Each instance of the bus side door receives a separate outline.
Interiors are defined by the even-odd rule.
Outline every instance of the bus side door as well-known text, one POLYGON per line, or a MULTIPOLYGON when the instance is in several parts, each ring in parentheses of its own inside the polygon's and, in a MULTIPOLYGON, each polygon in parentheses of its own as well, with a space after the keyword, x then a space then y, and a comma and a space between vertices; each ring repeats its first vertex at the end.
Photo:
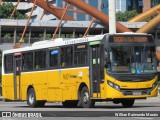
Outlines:
POLYGON ((15 52, 13 61, 13 65, 14 69, 13 67, 14 75, 14 98, 15 100, 19 100, 21 97, 20 93, 21 89, 20 90, 21 78, 21 53, 16 53, 15 52))
POLYGON ((104 72, 103 59, 102 55, 103 57, 103 47, 100 43, 100 41, 96 41, 94 42, 96 43, 92 42, 89 43, 90 47, 90 84, 91 88, 90 93, 91 93, 91 97, 101 97, 100 94, 101 93, 100 88, 100 84, 103 82, 104 78, 104 72), (96 94, 96 96, 93 96, 93 94, 96 94))

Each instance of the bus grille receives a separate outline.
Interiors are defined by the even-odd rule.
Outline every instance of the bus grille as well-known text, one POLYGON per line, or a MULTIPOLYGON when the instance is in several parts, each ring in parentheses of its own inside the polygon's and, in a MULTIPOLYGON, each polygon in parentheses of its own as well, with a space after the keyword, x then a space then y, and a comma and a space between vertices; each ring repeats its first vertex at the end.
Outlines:
POLYGON ((150 95, 151 93, 151 89, 144 89, 140 90, 122 90, 120 91, 124 94, 123 95, 127 96, 131 95, 135 96, 146 95, 150 95))
POLYGON ((131 74, 125 75, 121 74, 123 75, 111 75, 111 76, 119 81, 124 82, 140 82, 149 81, 153 79, 155 79, 153 78, 157 75, 155 74, 145 74, 135 75, 131 74))

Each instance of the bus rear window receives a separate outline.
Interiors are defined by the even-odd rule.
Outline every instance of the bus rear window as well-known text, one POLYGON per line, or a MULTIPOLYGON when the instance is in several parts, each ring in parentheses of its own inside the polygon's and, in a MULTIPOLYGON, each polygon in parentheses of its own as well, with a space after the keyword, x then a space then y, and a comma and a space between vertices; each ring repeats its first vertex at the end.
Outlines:
POLYGON ((4 61, 5 68, 3 69, 5 69, 5 73, 13 73, 13 55, 6 55, 4 61))

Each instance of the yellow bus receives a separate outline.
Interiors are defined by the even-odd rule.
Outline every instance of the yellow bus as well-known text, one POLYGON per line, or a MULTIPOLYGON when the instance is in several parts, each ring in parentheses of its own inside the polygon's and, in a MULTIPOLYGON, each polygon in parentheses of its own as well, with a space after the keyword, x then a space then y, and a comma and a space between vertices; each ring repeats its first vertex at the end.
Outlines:
POLYGON ((43 107, 46 102, 62 102, 64 107, 75 107, 79 105, 85 108, 95 107, 95 102, 108 101, 112 101, 116 104, 121 103, 123 107, 133 107, 135 99, 144 99, 148 97, 152 97, 157 96, 158 90, 156 67, 155 43, 153 37, 148 34, 124 33, 117 33, 115 34, 109 34, 90 36, 83 38, 78 38, 66 39, 58 38, 54 40, 49 40, 36 42, 29 46, 22 48, 7 50, 3 51, 2 66, 2 94, 5 99, 26 101, 30 107, 43 107))

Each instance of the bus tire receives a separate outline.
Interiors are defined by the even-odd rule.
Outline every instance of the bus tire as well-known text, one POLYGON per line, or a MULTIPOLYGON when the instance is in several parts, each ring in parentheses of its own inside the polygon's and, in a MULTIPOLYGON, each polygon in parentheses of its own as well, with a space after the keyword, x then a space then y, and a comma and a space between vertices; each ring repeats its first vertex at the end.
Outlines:
POLYGON ((135 99, 123 99, 125 100, 121 100, 123 101, 121 102, 123 107, 128 108, 133 106, 135 101, 135 99))
POLYGON ((77 107, 78 103, 78 100, 74 100, 70 101, 66 101, 62 102, 63 106, 63 107, 68 108, 73 108, 77 107))
POLYGON ((90 97, 88 88, 85 86, 84 86, 81 91, 81 103, 83 108, 90 108, 94 107, 95 103, 95 101, 91 100, 90 97))
POLYGON ((39 103, 36 101, 36 97, 35 90, 32 88, 30 88, 27 95, 27 102, 30 107, 33 108, 37 107, 39 103))

